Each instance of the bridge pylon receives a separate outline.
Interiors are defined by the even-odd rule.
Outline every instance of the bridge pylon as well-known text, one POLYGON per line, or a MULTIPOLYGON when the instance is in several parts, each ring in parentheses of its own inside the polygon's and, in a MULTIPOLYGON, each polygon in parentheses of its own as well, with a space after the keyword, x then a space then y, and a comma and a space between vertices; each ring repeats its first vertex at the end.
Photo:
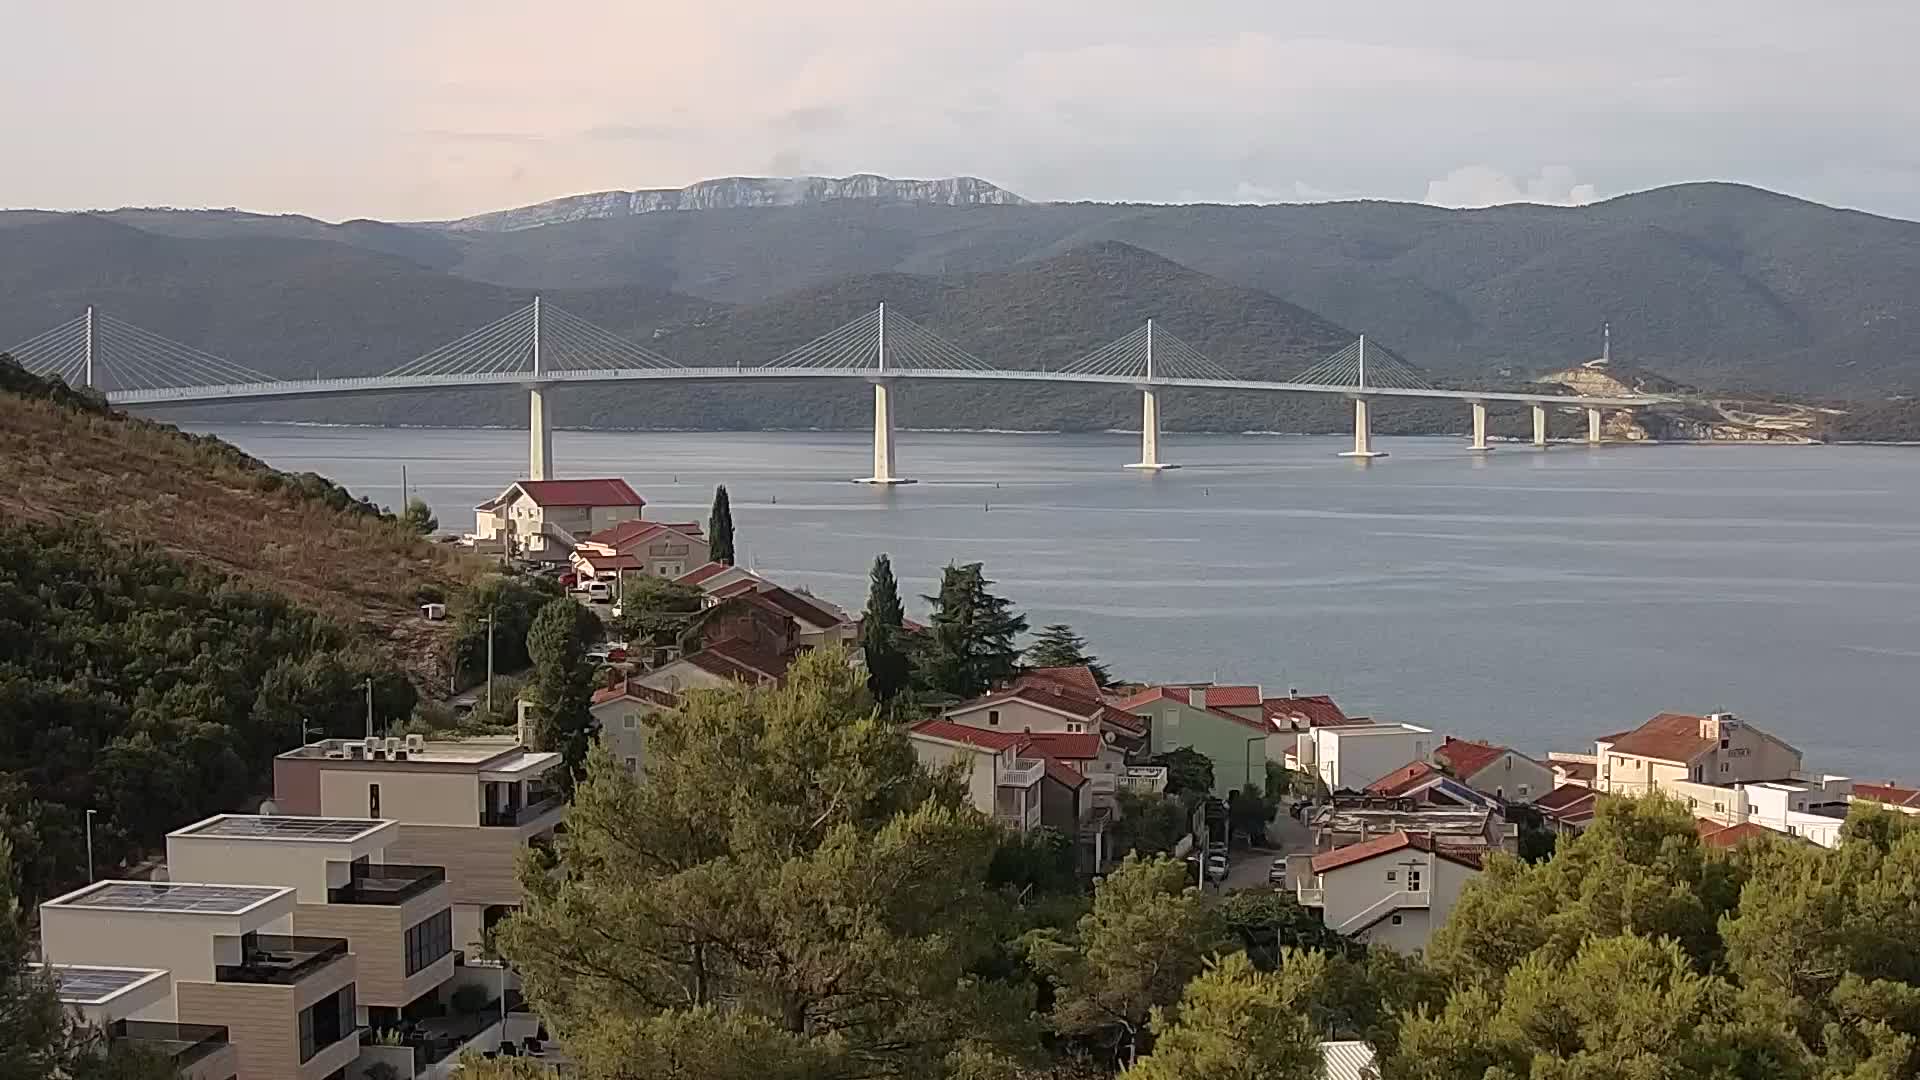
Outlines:
POLYGON ((1128 464, 1125 468, 1154 472, 1178 468, 1177 464, 1162 462, 1159 457, 1160 421, 1158 396, 1154 384, 1154 321, 1150 318, 1146 321, 1144 337, 1144 381, 1139 387, 1142 397, 1141 460, 1128 464))
POLYGON ((1470 451, 1478 453, 1486 453, 1491 450, 1487 440, 1487 407, 1483 401, 1470 401, 1472 421, 1470 451))
POLYGON ((1532 442, 1535 447, 1545 449, 1548 444, 1548 416, 1546 406, 1538 401, 1531 404, 1532 422, 1532 442))

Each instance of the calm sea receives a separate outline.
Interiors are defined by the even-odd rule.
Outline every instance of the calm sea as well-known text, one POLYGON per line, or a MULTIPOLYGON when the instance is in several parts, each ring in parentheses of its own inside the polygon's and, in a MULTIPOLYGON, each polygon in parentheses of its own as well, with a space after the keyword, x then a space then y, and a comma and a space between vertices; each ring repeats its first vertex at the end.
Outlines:
MULTIPOLYGON (((1731 710, 1801 747, 1811 768, 1877 779, 1920 779, 1920 447, 1506 447, 1480 459, 1451 439, 1380 439, 1392 456, 1366 465, 1336 458, 1344 439, 1313 437, 1172 437, 1162 455, 1187 467, 1155 476, 1120 469, 1138 454, 1134 437, 902 433, 899 471, 922 482, 885 491, 846 482, 869 471, 869 444, 857 434, 559 432, 554 445, 563 476, 624 475, 647 500, 650 519, 704 519, 715 483, 729 486, 744 563, 858 609, 872 556, 889 552, 906 593, 930 592, 944 563, 978 561, 1034 623, 1071 622, 1118 674, 1137 679, 1219 679, 1333 694, 1346 710, 1509 743, 1523 750, 1578 749, 1661 711, 1731 710)), ((398 503, 402 470, 448 528, 471 529, 471 507, 522 473, 527 449, 524 431, 201 426, 283 469, 319 472, 385 504, 398 503)))

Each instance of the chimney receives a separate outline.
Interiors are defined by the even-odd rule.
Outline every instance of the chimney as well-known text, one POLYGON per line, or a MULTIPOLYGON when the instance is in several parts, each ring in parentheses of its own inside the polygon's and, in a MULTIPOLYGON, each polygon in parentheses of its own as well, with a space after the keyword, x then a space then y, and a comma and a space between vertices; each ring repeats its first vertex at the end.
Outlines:
POLYGON ((1287 693, 1288 698, 1296 698, 1299 696, 1299 692, 1298 688, 1289 686, 1287 693))
POLYGON ((1206 703, 1207 687, 1201 686, 1197 686, 1190 689, 1189 696, 1191 705, 1196 708, 1206 708, 1206 703))

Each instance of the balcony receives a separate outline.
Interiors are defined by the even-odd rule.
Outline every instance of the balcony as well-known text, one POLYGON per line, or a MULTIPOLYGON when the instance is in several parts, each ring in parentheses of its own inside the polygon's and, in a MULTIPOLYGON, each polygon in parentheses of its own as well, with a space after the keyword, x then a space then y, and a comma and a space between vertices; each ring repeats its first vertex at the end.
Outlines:
POLYGON ((327 903, 332 904, 397 906, 444 883, 447 876, 443 867, 388 863, 379 865, 354 864, 350 881, 346 886, 329 889, 327 903))
POLYGON ((1119 780, 1120 788, 1132 793, 1157 795, 1163 793, 1166 787, 1169 772, 1165 766, 1129 766, 1119 780))
POLYGON ((106 1033, 111 1040, 136 1043, 142 1049, 154 1053, 170 1062, 176 1070, 184 1073, 189 1067, 229 1047, 228 1029, 224 1026, 124 1020, 110 1024, 106 1033))
POLYGON ((293 985, 348 954, 348 940, 336 938, 272 935, 247 935, 243 940, 244 955, 240 964, 215 965, 215 982, 293 985))
POLYGON ((1005 827, 1018 832, 1024 832, 1039 828, 1042 822, 1041 808, 1037 800, 1023 811, 1018 808, 996 809, 995 820, 1005 827))
POLYGON ((529 824, 559 808, 564 801, 556 794, 519 806, 508 806, 497 808, 482 808, 479 824, 486 827, 515 827, 529 824))
POLYGON ((1017 758, 1014 765, 1000 770, 997 782, 999 787, 1029 788, 1038 783, 1045 771, 1045 763, 1042 759, 1017 758))
POLYGON ((1321 906, 1324 901, 1324 888, 1301 885, 1296 888, 1297 899, 1302 906, 1321 906))

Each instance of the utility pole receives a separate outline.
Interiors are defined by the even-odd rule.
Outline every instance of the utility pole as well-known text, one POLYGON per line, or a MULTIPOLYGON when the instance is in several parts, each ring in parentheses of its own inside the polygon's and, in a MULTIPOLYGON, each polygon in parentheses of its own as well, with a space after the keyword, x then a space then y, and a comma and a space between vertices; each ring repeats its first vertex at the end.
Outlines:
POLYGON ((373 738, 374 732, 373 680, 370 675, 365 681, 366 699, 366 713, 365 732, 367 738, 373 738))
POLYGON ((495 609, 490 606, 488 617, 488 628, 486 658, 486 699, 487 709, 490 718, 494 711, 493 683, 494 671, 494 639, 495 609))
POLYGON ((402 475, 402 488, 400 504, 400 511, 404 515, 408 501, 408 488, 407 467, 403 463, 401 467, 402 475))
POLYGON ((86 308, 85 317, 84 348, 85 358, 85 383, 90 389, 93 385, 94 339, 94 307, 90 305, 86 308))
POLYGON ((93 809, 86 809, 85 814, 87 861, 88 867, 88 880, 90 884, 96 880, 93 838, 93 821, 97 811, 93 809))

